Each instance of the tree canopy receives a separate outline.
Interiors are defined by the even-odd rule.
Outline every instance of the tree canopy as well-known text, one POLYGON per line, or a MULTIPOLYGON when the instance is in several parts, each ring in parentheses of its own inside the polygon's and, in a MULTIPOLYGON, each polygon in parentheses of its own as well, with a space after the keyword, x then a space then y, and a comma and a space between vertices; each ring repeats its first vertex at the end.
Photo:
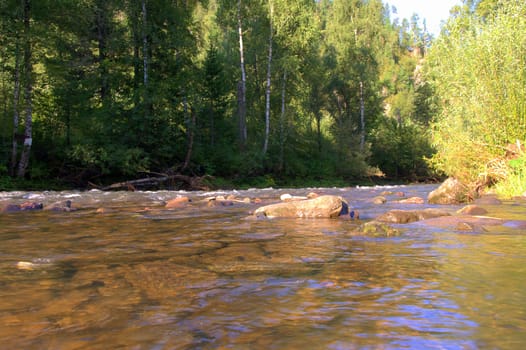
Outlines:
MULTIPOLYGON (((402 21, 392 19, 391 7, 378 0, 252 0, 164 1, 135 0, 29 1, 4 0, 0 2, 0 75, 2 100, 0 142, 0 177, 10 175, 34 179, 59 179, 77 187, 154 174, 210 175, 238 181, 255 177, 267 178, 269 185, 288 180, 357 179, 382 173, 389 178, 426 179, 433 175, 426 158, 440 171, 457 176, 463 165, 454 154, 455 145, 447 145, 447 134, 454 131, 456 139, 494 149, 524 137, 524 32, 524 17, 510 15, 525 10, 519 1, 469 1, 455 10, 439 38, 433 39, 417 15, 402 21), (29 156, 24 166, 24 151, 29 156), (496 126, 486 133, 489 124, 496 126)), ((475 155, 477 147, 464 148, 475 155)), ((473 158, 480 165, 489 160, 473 158)))

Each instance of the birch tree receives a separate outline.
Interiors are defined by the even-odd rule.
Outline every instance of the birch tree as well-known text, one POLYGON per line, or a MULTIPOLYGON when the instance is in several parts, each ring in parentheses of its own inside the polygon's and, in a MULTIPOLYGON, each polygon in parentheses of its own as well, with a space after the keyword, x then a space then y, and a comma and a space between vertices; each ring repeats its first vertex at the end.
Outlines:
POLYGON ((263 150, 263 157, 266 153, 268 148, 269 137, 270 133, 270 106, 271 84, 271 70, 272 56, 273 34, 273 20, 272 22, 273 14, 273 7, 272 0, 269 0, 268 4, 269 8, 269 31, 268 54, 268 60, 266 82, 266 91, 265 102, 266 100, 265 109, 265 134, 263 150))
POLYGON ((32 141, 32 102, 33 80, 32 54, 30 25, 31 13, 31 5, 30 0, 23 0, 23 24, 24 28, 23 32, 24 42, 24 72, 25 77, 24 84, 25 121, 24 142, 17 171, 17 177, 24 177, 29 163, 32 141))
POLYGON ((245 58, 243 42, 242 10, 242 0, 238 0, 237 11, 237 18, 239 45, 240 65, 241 75, 241 79, 238 84, 238 103, 239 137, 240 147, 243 151, 245 149, 247 140, 247 132, 246 109, 247 109, 246 102, 246 81, 245 58))
POLYGON ((13 78, 14 82, 13 99, 13 120, 12 143, 10 168, 9 172, 11 176, 15 176, 18 159, 18 130, 20 121, 19 110, 20 88, 20 48, 19 37, 20 36, 16 35, 15 40, 15 64, 13 78))

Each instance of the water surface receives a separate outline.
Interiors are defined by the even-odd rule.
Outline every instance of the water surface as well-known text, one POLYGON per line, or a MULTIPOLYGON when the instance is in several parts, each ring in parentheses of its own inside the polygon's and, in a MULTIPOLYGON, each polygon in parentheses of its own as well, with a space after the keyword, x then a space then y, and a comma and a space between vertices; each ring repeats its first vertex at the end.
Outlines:
MULTIPOLYGON (((19 203, 29 200, 48 204, 69 199, 82 210, 71 212, 40 211, 0 214, 0 344, 7 349, 431 349, 520 349, 526 342, 526 234, 515 228, 492 229, 480 234, 450 231, 415 225, 405 225, 400 237, 369 237, 357 234, 359 222, 347 220, 307 219, 247 220, 247 215, 259 205, 236 203, 231 206, 208 207, 204 199, 211 196, 234 194, 239 198, 260 198, 264 203, 278 200, 280 194, 304 195, 312 191, 343 196, 360 212, 362 223, 391 208, 408 208, 396 203, 396 194, 388 195, 387 205, 373 205, 370 200, 387 188, 358 188, 285 190, 270 189, 214 193, 196 192, 18 192, 0 193, 0 203, 19 203), (178 195, 188 195, 193 201, 184 208, 165 210, 162 203, 178 195), (19 265, 20 261, 30 263, 29 268, 19 265)), ((490 214, 512 220, 526 218, 526 203, 510 201, 498 206, 487 206, 490 214)), ((392 187, 408 196, 425 196, 434 186, 392 187)), ((453 212, 459 207, 442 207, 453 212)))

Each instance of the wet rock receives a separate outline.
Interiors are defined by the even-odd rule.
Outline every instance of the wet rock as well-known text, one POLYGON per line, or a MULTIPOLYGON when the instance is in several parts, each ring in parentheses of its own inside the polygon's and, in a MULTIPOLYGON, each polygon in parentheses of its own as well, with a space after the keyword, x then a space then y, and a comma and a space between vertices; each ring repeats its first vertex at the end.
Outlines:
POLYGON ((304 200, 309 198, 302 196, 293 196, 287 193, 286 194, 282 194, 280 197, 280 200, 286 202, 298 200, 304 200))
POLYGON ((411 197, 404 199, 399 200, 398 203, 403 204, 424 204, 425 202, 425 200, 424 199, 420 197, 414 196, 415 197, 411 197))
POLYGON ((449 178, 441 184, 438 188, 428 194, 428 202, 431 204, 442 204, 446 205, 453 204, 459 204, 468 202, 469 198, 469 190, 466 185, 462 184, 461 182, 454 178, 449 178))
POLYGON ((234 201, 225 199, 219 200, 218 200, 214 198, 208 201, 207 206, 210 207, 224 206, 225 207, 232 206, 234 205, 234 201))
POLYGON ((183 206, 187 205, 190 201, 190 199, 188 197, 184 196, 180 197, 178 197, 170 200, 166 203, 165 208, 169 209, 185 207, 183 206))
POLYGON ((492 195, 485 195, 481 197, 476 199, 474 202, 474 204, 483 205, 498 205, 502 204, 502 201, 497 198, 496 196, 492 195))
POLYGON ((68 212, 77 210, 77 208, 73 207, 72 204, 71 200, 67 200, 65 201, 57 202, 45 207, 45 210, 48 210, 60 212, 68 212))
POLYGON ((482 226, 476 224, 462 221, 463 222, 458 222, 455 228, 455 230, 459 231, 470 232, 483 232, 487 230, 482 226))
POLYGON ((363 234, 367 235, 378 236, 388 236, 386 237, 395 236, 399 236, 401 233, 401 231, 388 225, 387 223, 378 221, 370 221, 360 226, 360 230, 363 234))
POLYGON ((16 267, 21 270, 31 270, 35 269, 36 265, 34 263, 25 261, 19 261, 18 263, 17 261, 16 267))
POLYGON ((505 224, 504 220, 498 218, 464 215, 459 215, 455 216, 450 216, 438 217, 419 222, 419 224, 428 227, 433 227, 460 231, 477 232, 484 232, 486 226, 496 226, 505 224))
POLYGON ((325 195, 312 199, 286 202, 269 205, 258 208, 253 214, 258 217, 262 216, 270 218, 277 217, 286 217, 290 218, 294 217, 301 218, 334 218, 340 215, 348 215, 348 204, 340 196, 325 195))
POLYGON ((377 205, 384 204, 387 202, 386 198, 383 196, 377 196, 372 199, 372 203, 377 205))
POLYGON ((311 192, 307 194, 307 198, 310 199, 316 198, 319 197, 319 194, 318 194, 314 192, 311 192))
POLYGON ((484 215, 488 213, 489 212, 485 209, 476 205, 468 205, 457 211, 458 214, 473 215, 484 215))
POLYGON ((16 268, 20 270, 33 270, 38 268, 42 268, 51 266, 52 264, 51 260, 44 258, 38 258, 30 262, 28 261, 18 261, 16 265, 16 268))
POLYGON ((3 207, 0 211, 8 213, 22 211, 28 211, 39 210, 43 209, 43 205, 42 203, 30 202, 25 202, 21 204, 8 204, 3 207))
POLYGON ((451 214, 445 211, 429 208, 428 209, 418 210, 392 210, 385 213, 377 217, 376 220, 380 222, 387 222, 401 224, 409 223, 428 219, 436 217, 444 216, 448 216, 451 214))

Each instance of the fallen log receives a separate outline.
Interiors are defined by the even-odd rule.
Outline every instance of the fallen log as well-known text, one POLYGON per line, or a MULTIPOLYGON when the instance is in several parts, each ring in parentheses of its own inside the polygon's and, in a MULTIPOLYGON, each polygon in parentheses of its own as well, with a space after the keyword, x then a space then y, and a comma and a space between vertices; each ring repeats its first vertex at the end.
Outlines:
POLYGON ((206 176, 200 177, 192 177, 179 174, 174 175, 169 175, 158 177, 150 177, 139 179, 115 183, 108 186, 97 188, 103 191, 122 190, 132 191, 142 187, 160 187, 162 184, 170 181, 175 182, 182 182, 184 185, 180 187, 189 190, 209 190, 209 187, 203 184, 203 181, 206 176))

